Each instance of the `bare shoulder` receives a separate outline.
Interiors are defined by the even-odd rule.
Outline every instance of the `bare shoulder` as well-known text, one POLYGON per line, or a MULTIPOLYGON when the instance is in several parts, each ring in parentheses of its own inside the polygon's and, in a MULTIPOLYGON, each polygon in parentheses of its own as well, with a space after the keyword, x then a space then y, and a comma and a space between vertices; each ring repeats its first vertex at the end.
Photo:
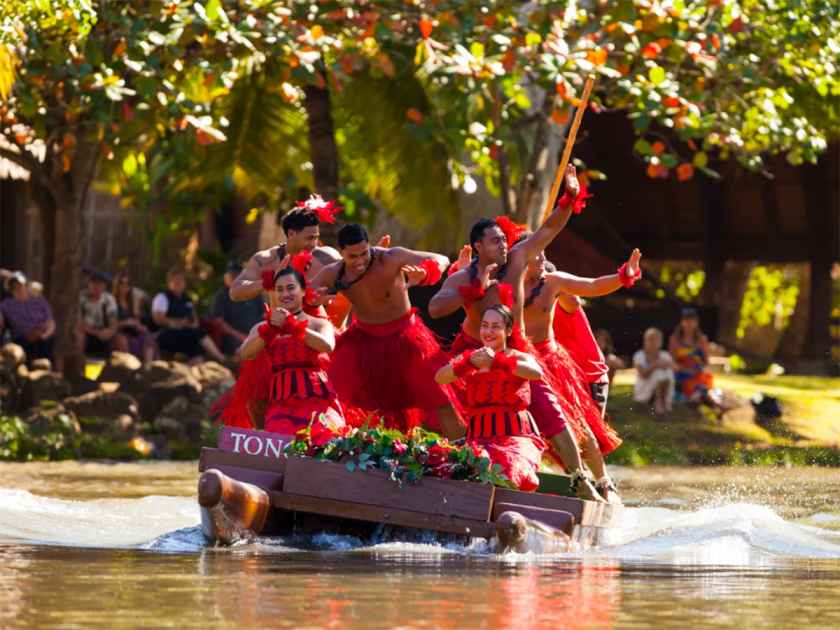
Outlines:
POLYGON ((312 253, 314 258, 318 260, 323 265, 327 265, 336 261, 340 261, 341 257, 340 252, 335 248, 328 246, 321 246, 314 249, 312 253))
POLYGON ((562 310, 569 314, 573 314, 580 306, 580 299, 576 296, 560 290, 556 295, 557 302, 559 303, 562 310))
POLYGON ((279 262, 277 256, 277 247, 272 247, 268 249, 257 251, 251 258, 251 260, 259 269, 279 262))
POLYGON ((466 268, 457 271, 448 277, 443 285, 453 287, 463 286, 470 283, 470 279, 469 270, 466 268))

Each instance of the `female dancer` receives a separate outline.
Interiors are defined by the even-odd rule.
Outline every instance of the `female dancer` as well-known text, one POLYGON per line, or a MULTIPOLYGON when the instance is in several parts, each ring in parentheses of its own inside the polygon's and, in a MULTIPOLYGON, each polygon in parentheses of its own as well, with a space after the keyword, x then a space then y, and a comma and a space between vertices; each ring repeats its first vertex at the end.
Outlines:
POLYGON ((305 314, 303 304, 306 293, 306 281, 293 260, 290 266, 275 271, 273 283, 277 306, 267 313, 266 321, 253 327, 240 349, 240 355, 245 360, 253 359, 262 353, 266 355, 272 374, 270 382, 268 406, 265 413, 265 431, 293 435, 300 429, 311 426, 313 435, 333 433, 345 426, 343 411, 325 370, 328 359, 327 353, 333 350, 335 343, 334 327, 329 320, 305 314))
POLYGON ((546 444, 540 436, 533 418, 527 409, 530 403, 530 389, 528 381, 541 379, 542 369, 532 356, 509 347, 509 339, 513 331, 514 322, 509 307, 497 303, 483 310, 480 328, 480 337, 483 347, 460 354, 437 372, 435 379, 442 386, 461 379, 465 388, 465 400, 467 424, 467 443, 479 453, 486 452, 493 463, 501 466, 504 474, 520 490, 535 491, 539 484, 537 473, 546 444))

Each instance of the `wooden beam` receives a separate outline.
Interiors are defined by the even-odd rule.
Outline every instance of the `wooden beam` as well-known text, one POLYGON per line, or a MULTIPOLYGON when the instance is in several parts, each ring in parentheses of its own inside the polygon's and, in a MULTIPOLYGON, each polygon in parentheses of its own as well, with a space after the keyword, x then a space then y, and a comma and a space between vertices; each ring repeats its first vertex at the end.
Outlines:
POLYGON ((498 502, 494 503, 493 518, 494 521, 498 520, 499 516, 505 512, 510 511, 518 513, 526 518, 543 524, 561 531, 571 536, 573 532, 575 523, 575 519, 573 515, 566 511, 536 507, 533 506, 502 502, 498 502))
POLYGON ((588 526, 606 527, 621 512, 621 506, 604 503, 600 503, 556 495, 536 493, 529 493, 515 490, 496 488, 495 503, 511 503, 541 508, 564 511, 570 513, 578 524, 588 526))
POLYGON ((205 447, 201 450, 199 461, 199 472, 210 468, 223 466, 255 469, 257 470, 284 473, 286 468, 286 462, 284 458, 279 459, 224 451, 215 448, 205 447))
POLYGON ((495 525, 490 522, 429 513, 357 502, 300 495, 276 491, 270 493, 272 506, 279 509, 325 515, 333 517, 344 518, 459 534, 477 537, 492 538, 495 534, 495 525))
POLYGON ((350 471, 342 464, 297 457, 288 457, 286 464, 286 470, 283 491, 292 494, 366 504, 480 521, 489 521, 494 495, 494 486, 485 484, 445 480, 425 477, 415 483, 401 485, 390 479, 383 470, 350 471))

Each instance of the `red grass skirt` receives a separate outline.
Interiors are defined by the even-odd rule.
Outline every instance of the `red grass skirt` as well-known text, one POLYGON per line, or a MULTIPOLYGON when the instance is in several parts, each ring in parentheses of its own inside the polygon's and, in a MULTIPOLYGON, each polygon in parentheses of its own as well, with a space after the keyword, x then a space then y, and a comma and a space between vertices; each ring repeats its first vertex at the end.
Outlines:
POLYGON ((220 414, 220 420, 224 425, 249 429, 254 427, 255 408, 263 408, 270 396, 270 386, 273 376, 270 358, 266 352, 260 352, 254 359, 241 362, 239 375, 235 385, 218 399, 211 408, 211 415, 220 414))
POLYGON ((544 440, 535 436, 498 436, 498 437, 474 439, 468 440, 467 444, 473 447, 477 454, 486 453, 492 462, 502 467, 504 475, 512 482, 517 489, 530 492, 535 491, 539 485, 538 472, 542 455, 546 448, 544 440))
MULTIPOLYGON (((602 417, 598 405, 593 401, 580 369, 565 349, 553 340, 549 339, 533 346, 550 387, 558 394, 559 401, 568 422, 579 443, 585 433, 584 424, 591 430, 597 441, 602 454, 606 455, 616 449, 622 442, 616 433, 602 417)), ((553 437, 544 431, 539 417, 535 414, 536 422, 545 436, 553 437)))
POLYGON ((342 403, 382 417, 387 427, 407 431, 421 424, 432 430, 441 430, 436 410, 450 404, 447 393, 434 379, 435 372, 448 361, 434 335, 412 308, 404 317, 384 324, 372 324, 356 321, 338 337, 328 373, 342 403))
POLYGON ((333 400, 312 397, 308 398, 291 397, 281 401, 276 401, 270 405, 266 413, 265 430, 269 432, 292 435, 312 424, 312 431, 321 430, 337 431, 345 426, 345 421, 337 402, 333 400))

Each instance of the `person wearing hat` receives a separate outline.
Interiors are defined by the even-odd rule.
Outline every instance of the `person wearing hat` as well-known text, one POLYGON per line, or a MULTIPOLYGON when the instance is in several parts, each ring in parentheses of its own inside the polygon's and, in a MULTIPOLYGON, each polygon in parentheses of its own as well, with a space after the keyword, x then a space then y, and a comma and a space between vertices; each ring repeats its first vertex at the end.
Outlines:
POLYGON ((224 285, 216 293, 213 298, 211 314, 222 334, 221 345, 222 352, 227 355, 234 355, 253 326, 264 318, 264 300, 261 294, 245 301, 235 301, 230 298, 229 290, 242 271, 242 265, 236 261, 230 261, 227 266, 223 278, 224 285))
POLYGON ((80 353, 90 356, 106 357, 110 354, 119 323, 117 303, 113 295, 107 292, 108 279, 106 275, 99 271, 93 270, 88 273, 87 287, 80 293, 80 316, 77 326, 77 345, 80 353))
POLYGON ((0 329, 10 327, 12 342, 22 346, 29 361, 39 358, 53 359, 55 323, 48 301, 42 297, 32 297, 28 289, 26 277, 20 272, 14 272, 6 279, 5 287, 10 296, 0 302, 0 329))

